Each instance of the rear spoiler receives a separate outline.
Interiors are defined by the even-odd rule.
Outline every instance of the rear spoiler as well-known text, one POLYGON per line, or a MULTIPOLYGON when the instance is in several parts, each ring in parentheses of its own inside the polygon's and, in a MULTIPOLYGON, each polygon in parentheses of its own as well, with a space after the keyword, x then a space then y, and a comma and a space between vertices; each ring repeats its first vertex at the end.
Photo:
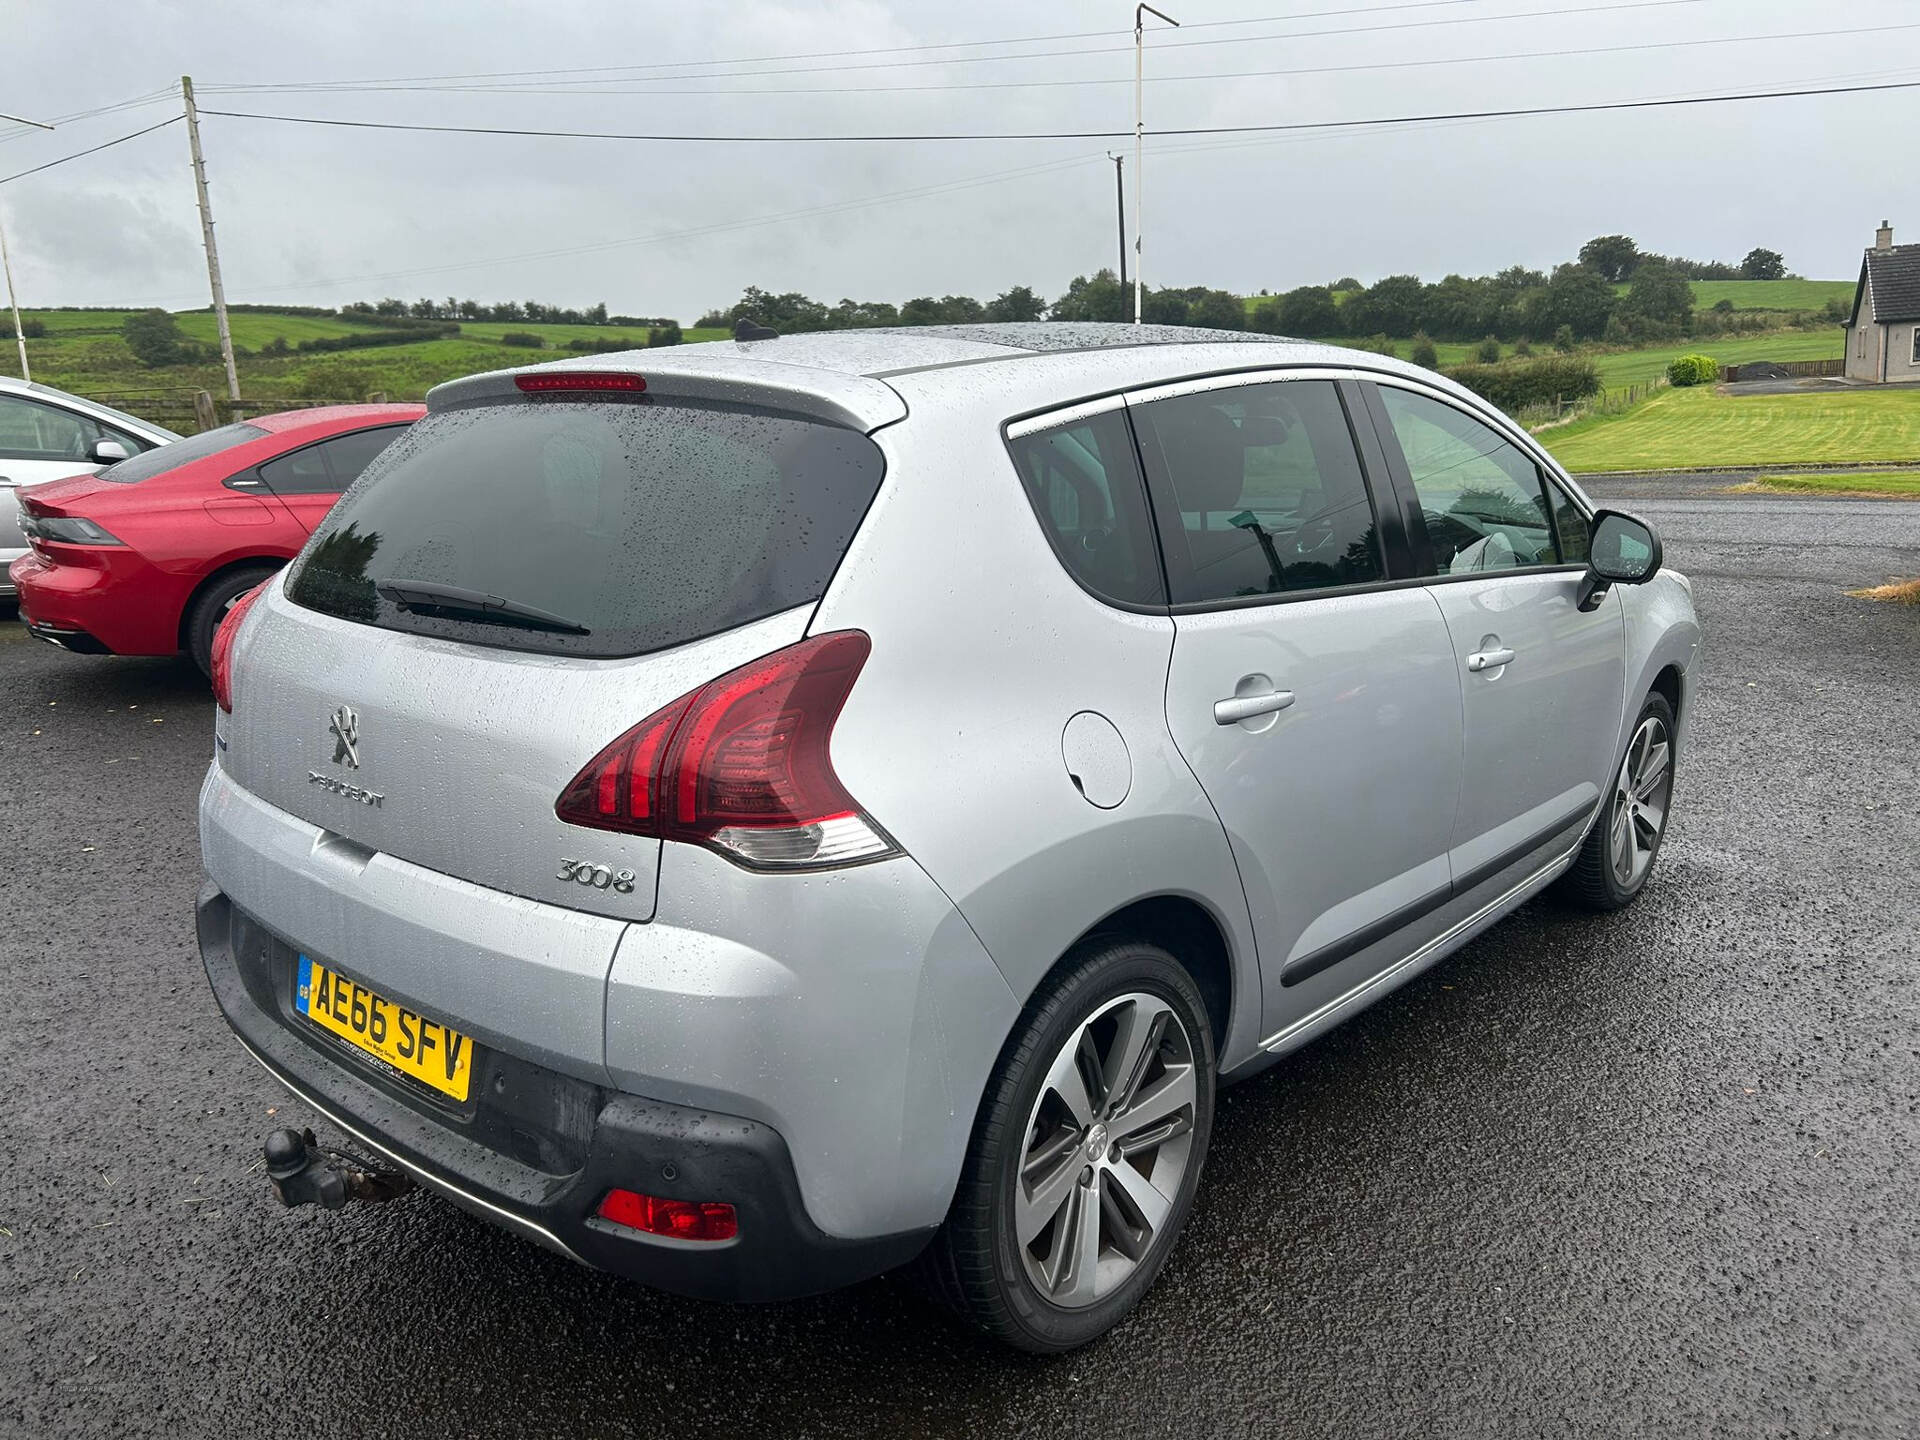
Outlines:
MULTIPOLYGON (((562 372, 585 374, 632 374, 644 377, 647 396, 753 406, 816 419, 866 433, 906 418, 907 405, 891 386, 870 377, 758 358, 750 354, 683 355, 670 358, 660 348, 565 359, 540 365, 484 373, 437 385, 425 397, 429 413, 530 398, 515 383, 518 375, 562 372)), ((735 346, 722 342, 690 349, 734 350, 735 346)))

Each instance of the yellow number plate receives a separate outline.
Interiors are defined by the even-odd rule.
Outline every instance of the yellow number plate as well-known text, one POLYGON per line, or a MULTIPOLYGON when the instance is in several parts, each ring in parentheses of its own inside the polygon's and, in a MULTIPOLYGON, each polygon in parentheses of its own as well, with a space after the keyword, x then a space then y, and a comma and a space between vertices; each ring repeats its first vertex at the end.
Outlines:
POLYGON ((427 1019, 300 955, 295 1007, 312 1021, 420 1083, 462 1101, 468 1097, 473 1046, 470 1038, 436 1021, 427 1019))

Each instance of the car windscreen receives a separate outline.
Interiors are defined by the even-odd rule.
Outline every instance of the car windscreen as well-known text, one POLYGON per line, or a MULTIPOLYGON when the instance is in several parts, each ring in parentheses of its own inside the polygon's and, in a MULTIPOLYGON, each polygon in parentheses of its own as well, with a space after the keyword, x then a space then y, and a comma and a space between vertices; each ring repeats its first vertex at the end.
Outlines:
POLYGON ((269 434, 267 430, 245 423, 235 423, 166 444, 111 465, 96 473, 96 479, 117 483, 135 483, 269 434))
POLYGON ((360 623, 495 647, 594 657, 641 655, 747 623, 820 598, 879 485, 885 464, 876 444, 859 432, 783 412, 647 398, 537 399, 431 413, 381 455, 334 507, 291 572, 286 594, 298 605, 360 623))

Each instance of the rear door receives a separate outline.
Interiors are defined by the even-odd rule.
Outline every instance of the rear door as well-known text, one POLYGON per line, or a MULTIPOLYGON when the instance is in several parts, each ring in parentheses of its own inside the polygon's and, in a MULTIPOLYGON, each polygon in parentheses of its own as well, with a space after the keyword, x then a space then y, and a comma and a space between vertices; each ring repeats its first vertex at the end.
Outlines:
POLYGON ((355 481, 374 459, 405 432, 406 425, 388 425, 335 436, 258 465, 255 475, 286 506, 305 532, 313 532, 343 491, 355 481))
POLYGON ((1624 687, 1624 626, 1620 598, 1609 593, 1588 611, 1577 607, 1585 567, 1586 515, 1517 441, 1434 391, 1384 379, 1368 387, 1370 411, 1407 513, 1410 544, 1445 619, 1462 691, 1466 770, 1450 849, 1456 891, 1496 896, 1572 846, 1591 817, 1611 768, 1624 687))
POLYGON ((1350 411, 1358 392, 1327 374, 1196 382, 1130 397, 1166 560, 1176 631, 1165 705, 1171 732, 1226 827, 1248 898, 1265 985, 1264 1032, 1278 1035, 1399 958, 1449 893, 1448 843, 1458 796, 1461 756, 1459 683, 1443 618, 1425 588, 1390 584, 1409 562, 1392 497, 1378 510, 1362 470, 1350 411))
POLYGON ((641 719, 718 674, 798 639, 882 478, 879 450, 859 431, 737 405, 565 396, 473 405, 427 416, 386 453, 257 608, 238 653, 220 763, 242 788, 326 831, 345 857, 375 850, 488 887, 626 919, 647 919, 654 904, 659 840, 566 825, 554 813, 561 792, 598 752, 641 719), (566 860, 609 872, 604 889, 574 882, 566 860), (506 601, 519 615, 461 604, 459 596, 506 601))

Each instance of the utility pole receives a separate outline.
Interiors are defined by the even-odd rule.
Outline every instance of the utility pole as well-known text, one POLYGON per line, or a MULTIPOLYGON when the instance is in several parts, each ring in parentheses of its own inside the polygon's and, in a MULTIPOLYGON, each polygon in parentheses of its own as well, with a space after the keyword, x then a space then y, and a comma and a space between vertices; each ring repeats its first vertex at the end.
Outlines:
POLYGON ((1128 276, 1123 169, 1124 155, 1108 151, 1108 157, 1116 166, 1116 190, 1119 242, 1119 284, 1124 294, 1128 284, 1128 276))
POLYGON ((15 293, 4 227, 0 223, 0 268, 4 268, 13 325, 18 351, 22 379, 27 381, 31 379, 23 326, 15 293))
MULTIPOLYGON (((0 222, 0 269, 4 269, 12 320, 18 351, 22 379, 30 382, 31 378, 22 320, 17 303, 5 233, 4 224, 0 222)), ((53 125, 11 115, 0 115, 0 119, 50 131, 54 129, 53 125)))
POLYGON ((238 402, 241 398, 224 292, 221 277, 191 78, 183 75, 181 82, 189 141, 218 335, 227 377, 230 401, 238 402))
POLYGON ((1142 323, 1143 288, 1142 273, 1144 186, 1143 141, 1144 137, 1143 98, 1144 16, 1150 13, 1175 28, 1179 28, 1179 22, 1148 4, 1141 3, 1136 6, 1136 17, 1134 30, 1136 58, 1135 93, 1135 148, 1136 170, 1134 301, 1134 324, 1142 323))

